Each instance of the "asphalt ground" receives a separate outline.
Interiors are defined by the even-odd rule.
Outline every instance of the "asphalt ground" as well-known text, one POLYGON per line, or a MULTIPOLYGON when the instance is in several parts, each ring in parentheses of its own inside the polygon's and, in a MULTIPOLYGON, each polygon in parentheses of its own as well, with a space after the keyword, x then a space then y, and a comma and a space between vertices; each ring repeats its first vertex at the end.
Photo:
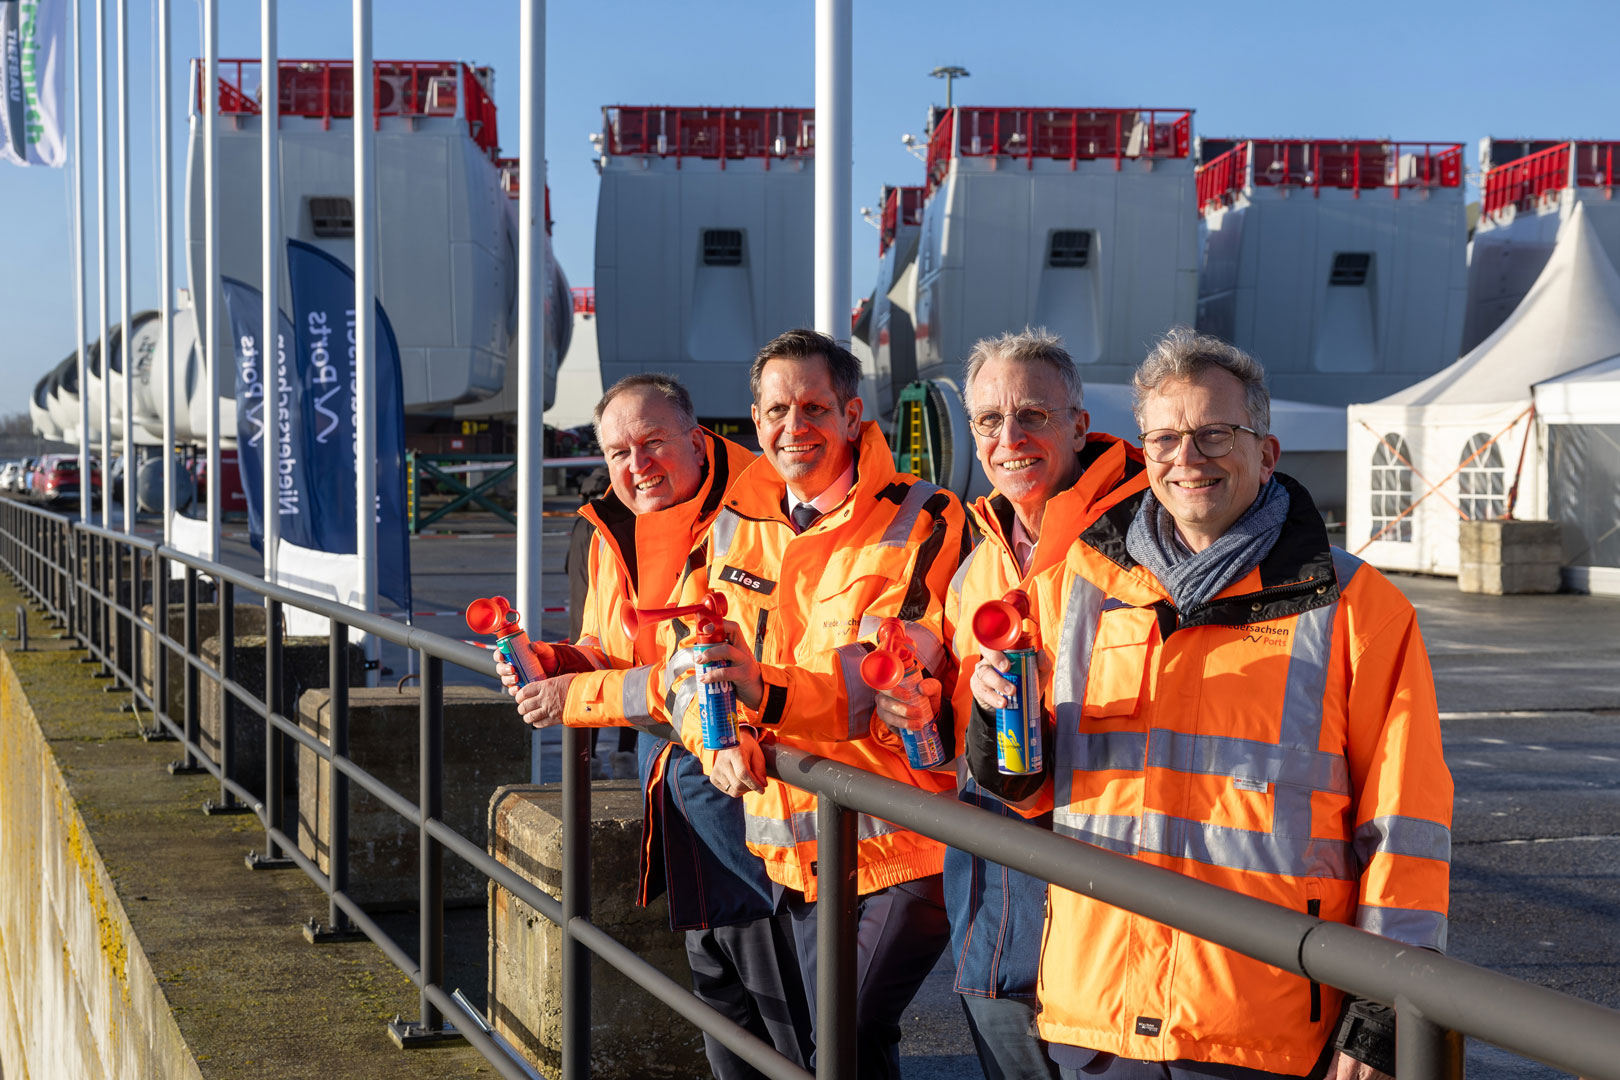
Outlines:
MULTIPOLYGON (((1458 958, 1620 1009, 1620 600, 1570 595, 1506 597, 1463 596, 1453 580, 1394 574, 1393 579, 1416 606, 1434 671, 1446 753, 1456 786, 1449 952, 1458 958)), ((459 612, 473 597, 515 593, 515 539, 510 526, 491 518, 458 518, 456 532, 418 536, 411 543, 415 604, 417 626, 460 638, 469 637, 459 612)), ((902 1048, 904 1076, 921 1080, 954 1080, 981 1076, 952 983, 949 955, 936 967, 908 1011, 902 1048)), ((1563 1074, 1470 1039, 1467 1071, 1472 1080, 1557 1077, 1563 1074)), ((544 606, 562 606, 568 596, 563 564, 571 518, 547 517, 542 528, 544 606)), ((228 525, 224 556, 232 564, 256 571, 260 562, 236 526, 228 525)), ((556 779, 556 738, 547 731, 541 749, 542 780, 556 779)), ((384 649, 385 678, 398 677, 410 664, 402 649, 384 649)), ((548 612, 538 623, 547 639, 566 635, 567 615, 548 612)), ((450 669, 452 682, 486 681, 487 676, 450 669)))

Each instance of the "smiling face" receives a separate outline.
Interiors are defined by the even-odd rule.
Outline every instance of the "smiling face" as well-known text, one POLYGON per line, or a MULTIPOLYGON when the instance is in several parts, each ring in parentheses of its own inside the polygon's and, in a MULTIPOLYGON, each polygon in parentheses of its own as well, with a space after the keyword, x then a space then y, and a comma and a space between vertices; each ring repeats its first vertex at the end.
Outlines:
POLYGON ((693 498, 700 487, 705 459, 701 429, 689 426, 679 409, 663 395, 651 390, 633 389, 614 396, 603 411, 598 431, 613 491, 632 512, 638 515, 674 506, 693 498))
MULTIPOLYGON (((1147 475, 1153 494, 1174 518, 1181 537, 1193 551, 1201 551, 1225 533, 1252 504, 1263 484, 1270 480, 1280 455, 1280 444, 1274 435, 1262 439, 1240 430, 1228 455, 1212 459, 1200 454, 1191 437, 1185 437, 1173 458, 1167 462, 1146 461, 1147 475)), ((1170 379, 1148 393, 1141 403, 1140 421, 1143 432, 1159 429, 1192 430, 1213 423, 1251 426, 1242 381, 1223 369, 1210 368, 1188 379, 1170 379)))
POLYGON ((783 478, 792 494, 801 501, 811 501, 834 483, 853 462, 854 444, 858 437, 863 402, 857 397, 840 406, 826 362, 819 357, 810 359, 771 359, 761 369, 758 396, 751 410, 763 454, 783 478))
POLYGON ((992 485, 1008 498, 1026 529, 1037 536, 1046 502, 1075 483, 1079 469, 1076 454, 1084 447, 1090 415, 1079 409, 1069 410, 1068 391, 1061 376, 1046 363, 1018 361, 998 356, 982 364, 969 387, 970 421, 989 413, 1001 413, 1004 418, 998 434, 989 437, 974 431, 978 459, 992 485), (1012 414, 1029 407, 1050 413, 1047 424, 1035 431, 1026 430, 1012 414))

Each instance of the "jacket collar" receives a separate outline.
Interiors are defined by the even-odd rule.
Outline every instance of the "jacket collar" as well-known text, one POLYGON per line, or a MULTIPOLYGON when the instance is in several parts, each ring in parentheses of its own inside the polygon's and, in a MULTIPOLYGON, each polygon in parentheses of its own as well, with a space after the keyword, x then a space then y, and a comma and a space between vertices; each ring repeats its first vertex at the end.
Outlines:
POLYGON ((749 450, 702 427, 705 438, 704 476, 698 492, 686 502, 637 517, 612 490, 582 506, 578 513, 592 522, 639 595, 643 578, 649 586, 671 574, 676 573, 718 510, 726 494, 755 459, 749 450))
MULTIPOLYGON (((761 455, 750 464, 728 494, 727 505, 741 516, 757 520, 788 521, 785 510, 787 491, 785 482, 768 459, 761 455)), ((875 498, 895 481, 896 474, 891 451, 877 423, 863 420, 855 446, 855 482, 838 506, 828 511, 826 517, 831 519, 839 508, 859 501, 875 498)))
MULTIPOLYGON (((1146 489, 1146 481, 1140 451, 1113 435, 1092 432, 1078 454, 1081 471, 1074 485, 1050 499, 1043 519, 1042 536, 1036 546, 1035 557, 1024 578, 1031 578, 1062 560, 1077 536, 1099 513, 1146 489)), ((969 508, 982 533, 1001 548, 1017 564, 1012 542, 1014 511, 1009 498, 995 490, 990 495, 977 499, 969 508)))
MULTIPOLYGON (((1290 495, 1289 512, 1278 540, 1259 566, 1207 603, 1177 614, 1177 627, 1201 625, 1245 625, 1298 614, 1336 602, 1340 594, 1326 528, 1309 492, 1292 478, 1278 472, 1274 476, 1290 495)), ((1166 590, 1151 573, 1130 557, 1125 544, 1128 528, 1143 499, 1140 490, 1110 508, 1079 536, 1082 545, 1102 555, 1112 565, 1100 574, 1108 580, 1093 582, 1118 598, 1136 606, 1159 606, 1173 611, 1166 590)))

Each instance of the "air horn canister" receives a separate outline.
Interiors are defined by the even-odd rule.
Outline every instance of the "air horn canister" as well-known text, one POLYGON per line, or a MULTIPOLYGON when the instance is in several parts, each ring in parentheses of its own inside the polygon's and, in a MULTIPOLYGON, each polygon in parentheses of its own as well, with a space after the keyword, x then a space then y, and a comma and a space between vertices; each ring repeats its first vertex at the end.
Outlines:
MULTIPOLYGON (((727 661, 707 662, 703 659, 706 652, 726 642, 723 622, 727 608, 724 595, 710 590, 699 604, 657 609, 639 609, 627 606, 621 609, 623 628, 632 641, 647 624, 688 616, 697 616, 695 642, 691 647, 697 657, 695 676, 730 666, 727 661)), ((698 686, 701 723, 704 748, 712 751, 738 746, 738 725, 733 684, 726 682, 707 684, 699 682, 698 686)))
MULTIPOLYGON (((922 678, 921 664, 901 621, 891 617, 882 620, 877 631, 878 648, 864 657, 860 665, 860 673, 864 681, 875 689, 895 692, 897 697, 921 697, 919 688, 922 678)), ((944 763, 945 753, 936 718, 930 719, 915 728, 904 728, 900 732, 910 766, 915 769, 933 768, 944 763)))
POLYGON ((1008 775, 1027 775, 1041 772, 1043 767, 1040 698, 1038 675, 1038 653, 1023 625, 1029 616, 1028 595, 1021 590, 1012 590, 1000 600, 987 601, 979 606, 972 618, 972 632, 981 645, 1003 652, 1011 666, 1002 676, 1015 685, 1007 705, 996 709, 998 771, 1008 775))

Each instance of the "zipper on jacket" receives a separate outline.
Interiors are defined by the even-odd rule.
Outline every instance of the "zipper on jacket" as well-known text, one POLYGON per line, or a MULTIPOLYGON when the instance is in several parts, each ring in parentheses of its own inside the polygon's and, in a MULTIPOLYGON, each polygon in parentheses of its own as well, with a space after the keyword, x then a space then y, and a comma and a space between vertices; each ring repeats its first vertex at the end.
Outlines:
POLYGON ((1213 607, 1252 597, 1264 597, 1263 601, 1257 600, 1251 603, 1269 602, 1282 598, 1290 597, 1296 594, 1320 593, 1324 588, 1310 582, 1295 584, 1264 589, 1243 596, 1212 599, 1196 605, 1187 611, 1178 611, 1175 628, 1178 630, 1187 626, 1190 619, 1213 607))
MULTIPOLYGON (((1311 1023, 1318 1023, 1321 1018, 1322 997, 1320 984, 1313 980, 1310 984, 1311 1001, 1310 1018, 1311 1023)), ((1307 901, 1307 914, 1314 917, 1320 917, 1321 900, 1312 898, 1307 901)))

